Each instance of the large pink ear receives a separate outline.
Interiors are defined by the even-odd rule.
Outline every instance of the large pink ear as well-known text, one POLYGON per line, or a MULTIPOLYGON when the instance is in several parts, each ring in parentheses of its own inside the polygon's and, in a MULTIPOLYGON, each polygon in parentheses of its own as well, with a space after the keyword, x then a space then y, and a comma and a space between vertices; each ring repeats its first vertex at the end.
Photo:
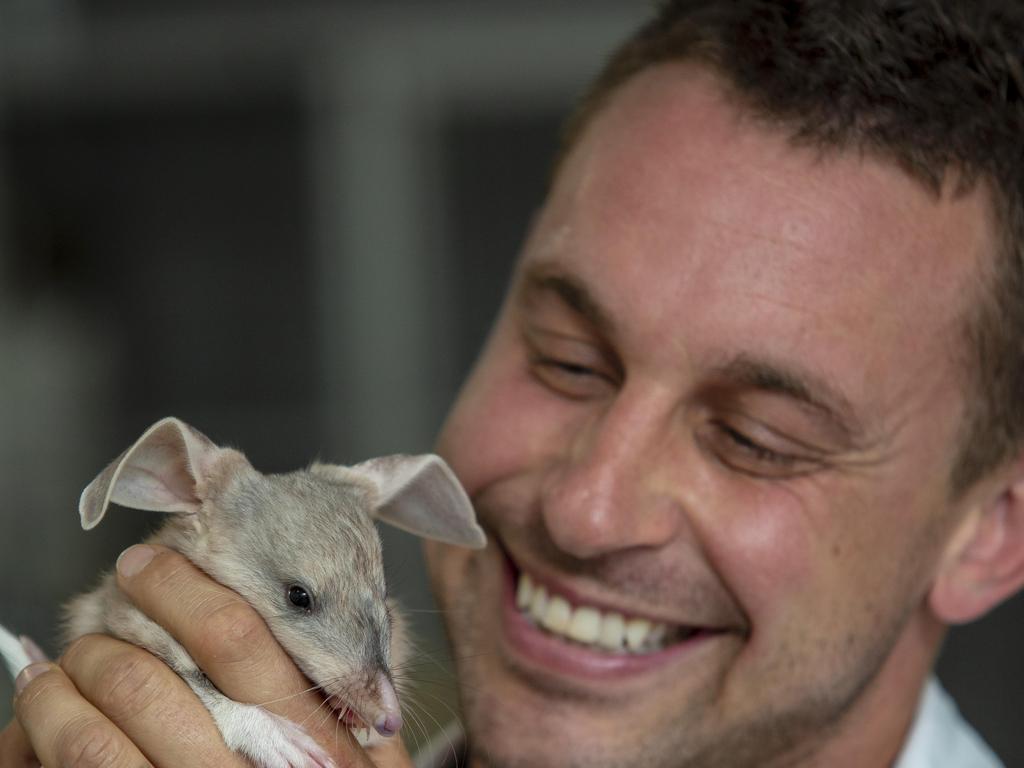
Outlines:
POLYGON ((194 428, 170 416, 154 424, 126 451, 103 470, 85 489, 80 497, 79 506, 82 527, 87 530, 96 526, 102 519, 110 502, 136 509, 167 512, 194 513, 199 511, 201 501, 197 494, 197 482, 204 478, 215 457, 222 450, 194 428))
POLYGON ((355 479, 368 480, 377 490, 371 512, 375 518, 419 536, 470 548, 483 548, 487 538, 476 521, 473 507, 462 486, 445 461, 435 454, 405 455, 378 457, 350 467, 315 465, 313 471, 339 481, 355 479))

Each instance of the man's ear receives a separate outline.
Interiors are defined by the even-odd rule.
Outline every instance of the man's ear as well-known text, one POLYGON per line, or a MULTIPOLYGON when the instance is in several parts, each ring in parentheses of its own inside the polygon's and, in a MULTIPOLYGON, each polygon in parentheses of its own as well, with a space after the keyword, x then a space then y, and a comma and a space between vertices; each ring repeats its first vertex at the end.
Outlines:
POLYGON ((963 522, 960 530, 953 536, 942 567, 929 595, 929 605, 937 618, 948 624, 965 623, 981 617, 1024 586, 1024 461, 1018 461, 1015 476, 1002 485, 1002 490, 978 506, 963 522))

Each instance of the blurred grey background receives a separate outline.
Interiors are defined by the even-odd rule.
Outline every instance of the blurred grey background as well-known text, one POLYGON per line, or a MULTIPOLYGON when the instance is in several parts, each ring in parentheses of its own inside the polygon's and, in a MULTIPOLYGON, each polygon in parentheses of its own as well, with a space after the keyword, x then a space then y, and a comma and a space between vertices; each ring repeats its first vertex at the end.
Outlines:
MULTIPOLYGON (((123 548, 159 523, 156 515, 116 510, 96 532, 79 529, 75 504, 83 486, 152 422, 172 413, 196 425, 216 441, 241 447, 261 471, 291 470, 315 457, 346 463, 387 452, 425 450, 486 332, 529 217, 540 201, 561 118, 604 56, 647 12, 649 3, 557 0, 396 2, 234 0, 0 0, 0 499, 0 622, 55 651, 59 604, 92 584, 123 548)), ((1008 765, 1024 765, 1024 736, 1017 727, 1024 702, 1024 600, 1019 597, 982 622, 954 631, 940 662, 941 677, 1008 765)), ((412 613, 423 649, 439 662, 425 675, 420 698, 444 722, 455 705, 442 635, 434 618, 416 541, 390 530, 384 537, 391 585, 412 613)), ((11 681, 0 676, 0 721, 10 717, 11 681)))

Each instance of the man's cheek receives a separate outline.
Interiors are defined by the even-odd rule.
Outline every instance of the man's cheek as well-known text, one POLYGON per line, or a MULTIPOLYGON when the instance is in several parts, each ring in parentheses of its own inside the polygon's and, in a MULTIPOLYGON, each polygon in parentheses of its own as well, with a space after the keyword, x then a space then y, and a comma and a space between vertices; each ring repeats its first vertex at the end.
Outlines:
POLYGON ((800 620, 799 612, 816 599, 813 585, 817 583, 829 566, 823 560, 821 550, 826 542, 817 535, 825 535, 825 531, 817 531, 808 523, 807 512, 800 500, 776 487, 754 487, 741 494, 732 494, 722 499, 724 505, 712 513, 705 539, 705 547, 714 567, 739 601, 750 622, 754 642, 771 633, 768 629, 777 624, 785 625, 800 620))
POLYGON ((478 382, 483 386, 474 391, 467 392, 449 418, 438 444, 438 450, 450 463, 471 496, 496 481, 528 470, 559 449, 560 435, 564 434, 567 417, 565 406, 523 372, 511 372, 507 378, 478 382))

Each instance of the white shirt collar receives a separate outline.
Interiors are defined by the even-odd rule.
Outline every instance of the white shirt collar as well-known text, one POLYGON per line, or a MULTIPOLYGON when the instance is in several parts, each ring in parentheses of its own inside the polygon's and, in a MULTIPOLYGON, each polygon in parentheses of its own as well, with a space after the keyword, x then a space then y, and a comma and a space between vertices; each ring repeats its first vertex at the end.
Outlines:
POLYGON ((971 726, 961 716, 955 704, 936 678, 932 676, 926 684, 909 736, 893 768, 945 768, 952 765, 958 768, 1004 768, 1003 764, 971 726))

